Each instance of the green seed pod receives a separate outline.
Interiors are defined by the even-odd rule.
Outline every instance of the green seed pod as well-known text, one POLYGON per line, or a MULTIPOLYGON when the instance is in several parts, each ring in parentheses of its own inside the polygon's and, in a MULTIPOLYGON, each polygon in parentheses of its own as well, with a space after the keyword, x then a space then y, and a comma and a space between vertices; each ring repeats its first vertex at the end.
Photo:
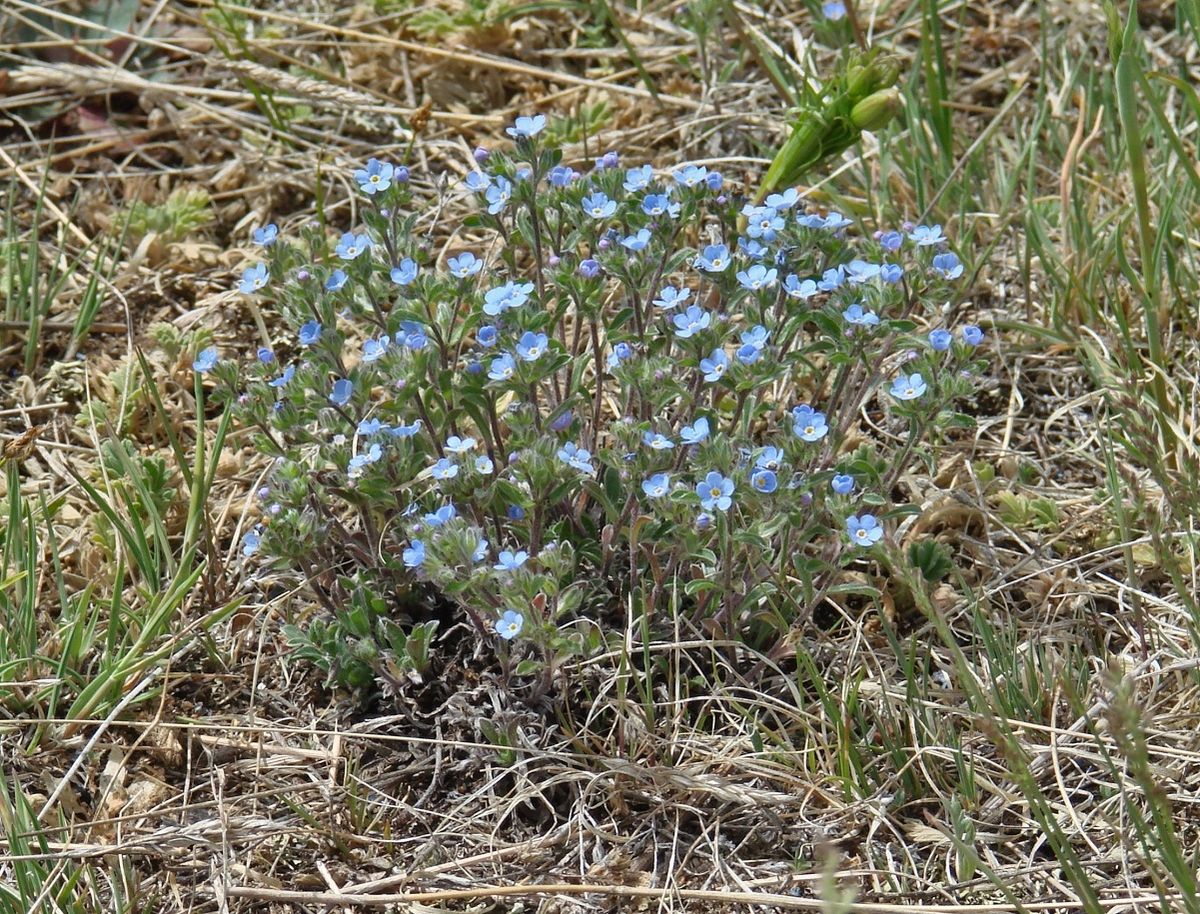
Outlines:
POLYGON ((903 103, 900 92, 893 87, 878 91, 857 103, 851 111, 851 122, 860 129, 874 131, 878 130, 890 122, 901 111, 903 103))

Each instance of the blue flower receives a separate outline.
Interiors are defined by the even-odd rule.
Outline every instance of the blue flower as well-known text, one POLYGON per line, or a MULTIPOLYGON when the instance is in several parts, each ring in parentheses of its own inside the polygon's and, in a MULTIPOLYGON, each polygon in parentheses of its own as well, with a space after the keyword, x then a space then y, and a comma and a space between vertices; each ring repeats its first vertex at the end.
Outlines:
POLYGON ((449 258, 447 265, 451 274, 459 279, 465 279, 478 273, 484 264, 472 252, 464 252, 458 256, 449 258))
POLYGON ((653 168, 648 164, 626 170, 623 186, 624 190, 628 193, 634 193, 645 189, 653 179, 653 168))
POLYGON ((533 283, 514 284, 511 280, 503 285, 492 289, 485 293, 485 302, 483 306, 483 312, 491 316, 497 316, 506 310, 522 306, 528 299, 534 287, 533 283))
POLYGON ((641 206, 643 212, 652 217, 667 215, 675 218, 681 210, 681 204, 672 200, 668 194, 649 194, 643 200, 641 206))
POLYGON ((410 425, 399 425, 392 428, 388 431, 389 435, 396 438, 408 438, 414 436, 419 430, 421 426, 421 420, 417 419, 410 425))
POLYGON ((492 381, 505 381, 510 379, 513 375, 516 368, 516 364, 513 358, 510 354, 505 353, 492 361, 489 369, 488 376, 492 381))
POLYGON ((831 488, 837 494, 842 495, 846 495, 853 491, 855 484, 853 476, 846 474, 836 474, 831 481, 831 488))
POLYGON ((625 342, 619 342, 613 347, 612 355, 617 362, 624 361, 633 356, 633 350, 629 343, 625 342))
POLYGON ((822 227, 826 230, 835 232, 845 228, 852 224, 852 220, 844 217, 839 212, 833 211, 828 214, 825 218, 822 227))
POLYGON ((519 550, 515 552, 508 550, 504 550, 499 553, 498 558, 498 562, 493 566, 496 571, 514 572, 524 565, 528 558, 528 553, 524 550, 519 550))
POLYGON ((662 434, 653 432, 648 430, 643 433, 643 443, 654 450, 670 450, 674 448, 674 442, 662 434))
POLYGON ((825 414, 813 410, 811 406, 806 404, 794 408, 792 412, 793 422, 793 431, 796 436, 807 442, 814 442, 823 438, 828 432, 825 414))
POLYGON ((977 346, 982 342, 984 335, 982 330, 977 325, 964 325, 961 329, 961 334, 964 342, 970 346, 977 346))
POLYGON ((481 537, 478 541, 475 549, 472 555, 472 561, 476 563, 482 562, 486 559, 489 547, 488 541, 481 537))
POLYGON ((568 186, 576 176, 576 172, 568 166, 562 165, 558 165, 551 169, 548 175, 548 179, 550 184, 555 187, 562 188, 568 186))
POLYGON ((778 232, 783 230, 786 221, 774 208, 759 206, 743 210, 743 214, 747 219, 746 233, 750 238, 757 239, 761 238, 764 242, 770 242, 774 240, 778 232))
POLYGON ((362 345, 363 352, 362 361, 366 363, 373 362, 383 357, 387 350, 390 344, 390 337, 386 335, 382 335, 378 340, 372 339, 365 340, 362 345))
POLYGON ((576 470, 589 474, 594 473, 595 469, 591 462, 591 456, 590 452, 569 442, 557 451, 558 458, 576 470))
POLYGON ((621 244, 629 250, 635 252, 643 250, 648 244, 651 237, 650 229, 642 228, 634 235, 627 236, 621 240, 621 244))
POLYGON ((488 203, 488 213, 494 215, 498 214, 505 209, 511 197, 512 187, 511 182, 503 176, 497 176, 494 183, 490 184, 486 189, 485 199, 488 203))
POLYGON ((492 325, 484 325, 479 328, 476 335, 477 342, 482 346, 486 348, 491 348, 496 343, 498 336, 498 332, 496 327, 492 325))
POLYGON ((209 347, 199 352, 193 363, 193 368, 195 372, 203 374, 211 370, 216 364, 219 357, 217 347, 209 347))
POLYGON ((391 163, 383 162, 373 157, 368 160, 366 167, 355 171, 354 178, 362 191, 370 195, 386 190, 391 185, 394 172, 394 167, 391 163))
POLYGON ((777 210, 786 211, 796 205, 799 201, 799 191, 794 187, 788 189, 781 193, 777 193, 769 195, 764 202, 769 207, 777 210))
POLYGON ((769 249, 755 240, 739 236, 738 241, 738 249, 742 256, 752 261, 760 261, 765 259, 770 253, 769 249))
POLYGON ((523 627, 523 617, 516 611, 508 608, 495 623, 494 630, 503 640, 510 641, 516 638, 520 633, 523 627))
POLYGON ((852 542, 861 547, 868 548, 878 542, 882 538, 883 530, 875 516, 870 514, 865 514, 861 516, 851 516, 847 518, 846 523, 847 531, 852 542))
POLYGON ((539 114, 532 116, 521 116, 516 119, 515 125, 506 129, 506 133, 513 138, 530 138, 542 131, 546 125, 546 119, 544 115, 539 114))
POLYGON ((347 232, 342 235, 336 247, 335 252, 341 259, 349 261, 355 259, 370 248, 370 238, 364 234, 357 235, 347 232))
POLYGON ((880 277, 881 269, 880 265, 867 262, 856 258, 846 265, 846 277, 849 282, 857 285, 880 277))
POLYGON ((319 341, 322 334, 322 325, 316 321, 309 321, 300 328, 298 335, 300 345, 306 347, 314 345, 319 341))
POLYGON ((700 498, 702 507, 707 511, 714 510, 726 511, 731 507, 734 488, 734 482, 715 470, 709 472, 703 480, 696 484, 696 491, 700 498))
POLYGON ((723 175, 719 172, 714 171, 708 173, 705 177, 705 184, 709 190, 715 193, 721 190, 724 184, 724 180, 723 175))
POLYGON ((385 431, 390 427, 375 418, 361 420, 358 425, 356 431, 360 437, 369 437, 385 431))
POLYGON ((617 206, 616 202, 612 200, 603 192, 597 191, 582 200, 581 205, 585 213, 594 219, 605 219, 610 217, 616 212, 617 206))
POLYGON ((531 331, 526 331, 516 345, 517 354, 525 361, 530 362, 536 361, 545 353, 548 342, 547 334, 541 333, 535 333, 531 331))
POLYGON ((340 290, 346 283, 348 279, 348 275, 341 269, 335 269, 325 283, 325 287, 326 291, 333 292, 340 290))
POLYGON ((899 283, 902 279, 905 272, 901 266, 894 264, 884 263, 880 265, 880 271, 879 276, 885 282, 891 284, 899 283))
POLYGON ((702 416, 696 419, 693 425, 683 427, 680 432, 681 441, 685 444, 692 445, 698 444, 704 441, 709 437, 710 431, 710 424, 707 418, 702 416))
POLYGON ((404 258, 398 266, 392 268, 390 272, 390 277, 393 283, 403 286, 409 284, 417 277, 419 268, 415 261, 410 258, 404 258))
POLYGON ((483 475, 491 475, 494 471, 494 465, 492 460, 486 455, 481 455, 475 459, 475 468, 477 472, 483 475))
POLYGON ((828 2, 823 3, 822 10, 824 16, 831 21, 838 21, 842 19, 848 14, 843 0, 828 0, 828 2))
POLYGON ((898 400, 906 401, 915 399, 923 395, 927 389, 926 383, 920 373, 913 373, 907 376, 902 374, 894 380, 889 392, 898 400))
POLYGON ((697 268, 710 272, 722 272, 727 268, 730 262, 728 249, 726 245, 720 244, 708 245, 697 257, 694 264, 697 268))
POLYGON ((939 328, 931 331, 928 337, 931 347, 936 351, 945 351, 950 348, 952 341, 952 336, 950 332, 944 329, 939 328))
POLYGON ((452 503, 447 503, 434 512, 423 515, 424 522, 429 526, 435 528, 443 527, 456 517, 457 513, 456 509, 452 503))
POLYGON ((711 322, 711 314, 697 305, 691 305, 684 313, 674 315, 673 320, 678 336, 686 339, 709 327, 711 322))
POLYGON ((777 479, 776 475, 773 471, 766 469, 758 469, 751 474, 751 485, 754 490, 763 494, 771 494, 777 489, 777 479))
POLYGON ((246 532, 243 541, 243 546, 242 551, 243 555, 249 557, 258 551, 261 541, 261 536, 257 529, 246 532))
POLYGON ((783 453, 780 448, 773 446, 767 446, 762 449, 755 459, 755 466, 760 469, 775 471, 779 469, 782 463, 783 453))
POLYGON ((812 279, 800 280, 796 274, 789 274, 784 281, 784 291, 790 297, 805 300, 817 294, 819 290, 816 281, 812 279))
POLYGON ((477 445, 476 439, 470 437, 464 438, 452 435, 447 440, 445 446, 445 450, 450 453, 457 455, 464 454, 474 449, 477 445))
POLYGON ((430 471, 433 478, 440 481, 454 478, 458 475, 459 467, 447 458, 443 457, 436 462, 430 471))
POLYGON ((757 291, 771 286, 776 282, 777 270, 773 268, 768 268, 760 264, 755 264, 747 270, 738 272, 736 277, 742 286, 751 291, 757 291))
POLYGON ((526 515, 525 511, 521 506, 513 504, 508 506, 506 510, 506 514, 508 518, 515 521, 519 521, 524 519, 526 515))
POLYGON ((599 262, 591 258, 587 258, 580 262, 578 267, 578 271, 581 276, 588 279, 596 278, 601 273, 601 266, 599 262))
POLYGON ((764 348, 767 344, 769 337, 769 331, 763 325, 756 325, 740 334, 740 339, 743 345, 751 346, 760 349, 764 348))
POLYGON ((845 269, 842 265, 837 267, 828 269, 823 273, 821 280, 816 284, 821 291, 832 291, 840 287, 843 283, 845 279, 845 269))
POLYGON ((879 243, 884 250, 890 252, 895 252, 899 250, 902 245, 903 240, 903 236, 899 231, 892 230, 883 233, 879 238, 879 243))
POLYGON ((642 488, 645 494, 651 498, 656 498, 664 496, 668 493, 670 484, 670 475, 664 472, 659 472, 642 481, 642 488))
POLYGON ((661 290, 659 297, 653 300, 653 305, 657 308, 664 310, 668 310, 684 304, 691 298, 691 289, 681 289, 668 285, 661 290))
POLYGON ((425 348, 428 342, 424 327, 419 323, 412 321, 401 321, 401 328, 405 333, 403 344, 407 347, 414 350, 419 350, 425 348))
POLYGON ((405 566, 409 568, 415 568, 420 566, 424 563, 426 556, 425 544, 420 539, 413 539, 411 543, 410 547, 403 550, 402 557, 405 566))
POLYGON ((294 365, 290 365, 285 368, 283 374, 279 377, 267 383, 272 388, 280 389, 286 386, 292 379, 296 370, 294 365))
POLYGON ((762 350, 752 345, 742 344, 736 351, 735 355, 739 362, 746 365, 750 365, 756 363, 760 358, 762 354, 762 350))
POLYGON ((277 239, 278 233, 278 227, 273 223, 270 223, 260 228, 255 229, 252 234, 254 243, 265 247, 270 245, 277 239))
POLYGON ((688 165, 676 170, 672 175, 676 182, 686 187, 694 187, 705 181, 708 172, 706 167, 702 166, 688 165))
POLYGON ((238 286, 239 291, 244 294, 253 294, 266 286, 270 278, 269 271, 264 263, 259 263, 244 270, 238 286))
POLYGON ((933 246, 947 241, 946 236, 942 232, 942 227, 939 223, 931 226, 917 225, 907 236, 919 246, 933 246))
POLYGON ((867 327, 878 325, 879 321, 879 317, 872 311, 864 311, 862 305, 857 303, 849 306, 842 314, 846 322, 851 325, 867 327))
POLYGON ((492 185, 491 177, 484 172, 474 171, 467 174, 464 180, 465 186, 470 190, 477 193, 488 189, 492 185))
POLYGON ((350 459, 348 467, 348 476, 352 479, 359 477, 368 465, 376 462, 382 457, 382 451, 379 443, 374 443, 365 451, 361 451, 350 459))
POLYGON ((346 405, 349 401, 353 393, 354 387, 352 380, 342 378, 336 381, 333 385, 329 398, 331 402, 340 407, 346 405))
POLYGON ((266 347, 259 347, 256 352, 256 356, 259 362, 264 365, 270 364, 275 361, 275 355, 272 350, 266 347))
POLYGON ((723 350, 719 348, 714 350, 709 357, 700 361, 700 369, 704 374, 704 380, 708 382, 715 382, 720 380, 729 368, 730 360, 723 350))

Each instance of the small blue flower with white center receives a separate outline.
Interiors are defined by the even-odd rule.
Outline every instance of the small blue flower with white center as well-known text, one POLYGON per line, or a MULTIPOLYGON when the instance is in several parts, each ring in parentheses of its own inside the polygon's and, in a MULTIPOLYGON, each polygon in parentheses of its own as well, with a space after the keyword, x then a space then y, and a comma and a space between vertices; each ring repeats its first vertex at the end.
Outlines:
POLYGON ((868 548, 879 542, 883 534, 883 529, 874 515, 866 514, 859 516, 851 516, 847 518, 846 524, 847 532, 852 542, 859 547, 868 548))
POLYGON ((778 471, 782 463, 783 457, 783 453, 780 448, 773 446, 765 446, 758 454, 755 459, 755 468, 764 469, 774 471, 778 471))
POLYGON ((417 322, 409 321, 401 321, 401 328, 404 332, 403 344, 408 348, 414 350, 420 350, 425 348, 428 344, 428 339, 424 327, 417 322))
POLYGON ((357 435, 364 438, 379 434, 388 430, 388 426, 376 418, 360 420, 356 430, 357 435))
POLYGON ((426 551, 424 543, 419 539, 413 539, 409 547, 403 550, 402 557, 405 566, 409 568, 415 568, 419 567, 424 563, 426 556, 426 551))
POLYGON ((879 324, 879 318, 874 312, 870 311, 864 310, 861 304, 856 303, 849 306, 842 314, 845 321, 853 326, 870 327, 875 326, 879 324))
POLYGON ((689 188, 697 186, 705 181, 708 173, 707 168, 703 166, 687 165, 674 171, 672 174, 673 179, 679 184, 689 188))
POLYGON ((814 213, 812 214, 804 214, 797 216, 796 221, 800 226, 812 229, 822 229, 825 224, 824 217, 819 214, 814 213))
POLYGON ((947 241, 940 224, 935 224, 931 226, 918 225, 914 227, 908 236, 918 246, 933 246, 947 241))
POLYGON ((806 300, 814 296, 820 291, 815 280, 811 279, 801 280, 794 272, 786 277, 783 284, 785 293, 790 297, 802 300, 806 300))
POLYGON ((902 374, 895 379, 890 389, 892 396, 901 401, 907 401, 917 399, 927 391, 927 385, 921 374, 917 373, 907 375, 902 374))
POLYGON ((342 378, 338 380, 333 384, 329 399, 335 405, 340 407, 344 406, 349 402, 354 390, 354 385, 351 380, 342 378))
POLYGON ((950 347, 952 343, 952 335, 948 330, 939 328, 930 332, 928 337, 931 347, 936 351, 947 351, 950 347))
POLYGON ((519 307, 525 304, 534 288, 533 283, 516 284, 510 281, 501 286, 494 288, 485 293, 484 313, 495 317, 507 310, 519 307))
POLYGON ((750 212, 742 211, 748 220, 746 230, 748 237, 756 239, 761 239, 765 242, 772 242, 776 237, 778 232, 783 230, 785 226, 785 219, 772 207, 752 207, 750 212))
POLYGON ((960 331, 964 342, 968 345, 973 347, 981 344, 984 336, 983 332, 978 326, 969 324, 962 327, 960 331))
POLYGON ((386 335, 382 335, 378 340, 374 339, 365 340, 362 345, 362 361, 365 363, 370 363, 378 360, 385 355, 390 345, 390 337, 386 335))
POLYGON ((682 206, 677 202, 673 201, 668 194, 648 194, 643 200, 641 206, 643 213, 652 217, 657 217, 665 215, 672 217, 678 216, 682 206))
POLYGON ((897 284, 903 279, 904 269, 900 265, 887 263, 880 264, 879 278, 889 284, 897 284))
POLYGON ((847 16, 847 12, 844 0, 829 0, 822 5, 822 11, 825 18, 831 21, 839 21, 847 16))
POLYGON ((404 258, 399 265, 392 268, 390 272, 390 277, 393 283, 398 285, 405 286, 411 283, 416 279, 419 269, 415 261, 410 258, 404 258))
POLYGON ((195 372, 202 374, 206 373, 212 370, 217 363, 219 356, 218 351, 216 347, 208 347, 199 352, 193 363, 193 368, 195 372))
POLYGON ((843 265, 838 267, 827 269, 823 274, 821 279, 817 284, 819 290, 828 292, 839 288, 845 280, 845 269, 843 265))
POLYGON ((514 126, 506 128, 506 133, 512 138, 530 138, 536 135, 546 127, 546 116, 540 114, 532 116, 521 116, 516 119, 514 126))
POLYGON ((592 218, 597 220, 610 218, 616 211, 617 207, 616 201, 611 200, 606 194, 600 191, 596 191, 582 200, 581 205, 584 212, 592 218))
POLYGON ((668 493, 670 485, 670 475, 664 472, 654 474, 642 481, 642 488, 645 494, 650 498, 658 498, 664 496, 668 493))
POLYGON ((740 255, 751 261, 761 261, 766 259, 770 253, 769 249, 756 240, 739 236, 737 243, 738 250, 740 255))
POLYGON ((390 429, 388 434, 395 438, 407 438, 412 437, 417 434, 421 427, 421 420, 417 419, 411 425, 405 425, 401 424, 390 429))
POLYGON ((759 348, 748 344, 742 344, 736 351, 735 356, 741 364, 747 365, 751 365, 760 360, 763 351, 759 348))
POLYGON ((516 362, 510 354, 506 353, 491 361, 487 377, 494 381, 506 381, 512 378, 516 369, 516 362))
POLYGON ((899 250, 903 242, 903 236, 899 231, 891 230, 881 234, 879 238, 879 245, 886 251, 893 253, 899 250))
POLYGON ((575 178, 577 174, 570 166, 558 165, 551 169, 548 175, 548 180, 551 186, 559 188, 567 187, 575 178))
POLYGON ((368 159, 366 167, 355 171, 354 178, 363 192, 372 196, 377 193, 386 190, 390 187, 395 169, 391 163, 383 162, 373 157, 368 159))
POLYGON ((711 383, 719 381, 727 371, 730 365, 730 360, 723 350, 718 348, 713 350, 709 357, 701 360, 699 366, 705 381, 711 383))
POLYGON ((632 168, 626 170, 623 187, 626 192, 631 194, 645 189, 653 179, 653 169, 648 163, 639 167, 632 168))
POLYGON ((856 258, 846 265, 846 280, 852 284, 861 284, 879 278, 881 270, 880 265, 867 262, 856 258))
POLYGON ((264 263, 258 263, 244 271, 237 289, 243 294, 254 294, 266 286, 270 278, 269 271, 264 263))
POLYGON ((798 189, 794 187, 787 189, 781 193, 769 194, 765 201, 766 206, 781 211, 785 211, 790 209, 798 203, 800 198, 798 189))
POLYGON ((769 269, 761 264, 754 264, 749 269, 737 272, 736 277, 743 288, 752 291, 758 291, 774 285, 777 277, 777 271, 774 267, 769 269))
POLYGON ((367 466, 378 461, 383 454, 379 443, 374 443, 365 451, 361 451, 350 459, 348 467, 348 477, 352 479, 360 477, 367 466))
POLYGON ((284 370, 283 374, 279 377, 269 382, 268 385, 273 388, 280 389, 286 386, 292 379, 295 373, 295 365, 289 365, 284 370))
POLYGON ((457 455, 465 454, 474 449, 477 445, 476 440, 471 437, 463 438, 458 436, 452 435, 447 440, 444 447, 445 451, 452 454, 457 455))
POLYGON ((763 494, 772 494, 777 488, 777 479, 776 475, 773 471, 765 469, 756 469, 751 476, 751 487, 756 491, 763 494))
POLYGON ((712 171, 705 176, 705 186, 714 193, 720 192, 724 184, 724 177, 720 172, 712 171))
POLYGON ((825 217, 822 228, 828 231, 837 232, 852 225, 852 220, 844 217, 839 212, 833 211, 825 217))
POLYGON ((481 537, 478 541, 472 556, 473 563, 479 563, 485 560, 487 556, 489 548, 489 544, 487 540, 481 537))
POLYGON ((578 471, 590 474, 596 471, 591 461, 591 455, 589 451, 579 447, 573 443, 569 442, 557 451, 557 457, 562 461, 578 471))
POLYGON ((831 481, 831 488, 833 492, 839 495, 846 495, 852 492, 855 486, 855 482, 853 476, 846 474, 836 474, 831 481))
POLYGON ((431 469, 431 474, 434 479, 441 481, 456 478, 459 472, 459 467, 447 458, 443 457, 438 460, 431 469))
POLYGON ((792 409, 793 433, 802 440, 808 442, 815 442, 825 437, 829 430, 824 413, 813 410, 811 406, 805 404, 792 409))
POLYGON ((627 360, 633 356, 633 350, 630 344, 626 342, 618 342, 613 349, 612 355, 618 362, 627 360))
POLYGON ((528 362, 536 361, 545 353, 548 343, 548 338, 546 334, 526 331, 516 345, 516 350, 521 359, 528 362))
POLYGON ((691 289, 681 289, 668 285, 663 288, 659 294, 658 298, 654 299, 652 303, 656 308, 663 310, 669 310, 684 304, 691 298, 691 289))
POLYGON ((601 266, 599 262, 592 258, 586 258, 579 263, 578 270, 579 275, 587 279, 593 279, 600 275, 601 270, 601 266))
POLYGON ((702 507, 707 511, 716 510, 726 511, 731 507, 734 488, 734 481, 724 476, 719 472, 714 470, 709 472, 703 480, 696 484, 695 490, 700 498, 702 507))
POLYGON ((621 245, 632 252, 638 252, 646 248, 651 238, 651 232, 646 228, 642 228, 634 235, 624 237, 621 241, 621 245))
POLYGON ((242 554, 248 558, 257 552, 261 543, 261 535, 257 528, 247 532, 243 539, 242 554))
POLYGON ((936 254, 932 259, 931 266, 933 271, 947 280, 952 280, 962 276, 964 268, 957 255, 951 252, 936 254))
POLYGON ((512 641, 521 633, 524 621, 522 616, 516 611, 508 608, 494 624, 494 630, 503 640, 512 641))
POLYGON ((423 520, 429 527, 438 528, 445 526, 457 516, 457 512, 455 506, 451 503, 447 503, 434 512, 423 515, 423 520))
POLYGON ((459 279, 465 279, 478 274, 484 263, 471 252, 465 252, 457 256, 449 258, 447 266, 452 276, 459 279))
POLYGON ((660 433, 658 433, 647 430, 643 434, 643 443, 647 446, 654 450, 670 450, 674 448, 674 442, 669 438, 660 433))
POLYGON ((498 332, 496 327, 492 325, 484 325, 479 328, 476 335, 476 339, 480 346, 486 348, 490 348, 496 344, 498 336, 498 332))
POLYGON ((504 210, 511 198, 512 184, 508 179, 502 176, 497 176, 494 183, 490 184, 486 189, 485 198, 488 204, 488 213, 494 215, 498 214, 504 210))
POLYGON ((335 269, 331 274, 327 280, 324 287, 327 292, 335 292, 341 289, 345 285, 348 280, 348 276, 342 269, 335 269))
POLYGON ((691 305, 684 313, 674 315, 673 320, 677 335, 681 338, 689 338, 709 327, 711 323, 711 314, 697 305, 691 305))
POLYGON ((463 183, 470 190, 476 193, 486 191, 492 184, 491 177, 484 172, 474 171, 467 174, 463 183))
POLYGON ((514 572, 523 566, 529 558, 528 553, 524 550, 519 550, 515 552, 508 550, 504 550, 499 553, 497 563, 493 566, 494 570, 504 572, 514 572))
POLYGON ((264 365, 272 364, 275 360, 275 355, 273 351, 266 347, 259 347, 256 352, 256 356, 259 362, 264 365))
POLYGON ((748 330, 741 333, 740 338, 743 345, 752 346, 761 350, 767 345, 769 338, 769 331, 762 325, 755 325, 748 330))
POLYGON ((264 247, 269 246, 278 238, 278 227, 273 222, 266 225, 251 232, 254 243, 264 247))
POLYGON ((314 345, 320 340, 322 333, 322 325, 316 321, 310 321, 302 325, 298 334, 298 339, 301 346, 306 347, 314 345))
POLYGON ((350 261, 355 259, 365 252, 369 250, 371 245, 370 238, 364 234, 355 235, 354 233, 348 232, 342 235, 335 249, 337 256, 343 260, 350 261))
POLYGON ((681 441, 685 444, 690 445, 696 445, 701 443, 709 437, 710 431, 710 426, 708 418, 702 416, 697 418, 693 425, 683 427, 680 432, 681 441))
POLYGON ((490 457, 486 455, 481 455, 475 459, 475 470, 482 475, 491 475, 494 471, 494 464, 490 457))
POLYGON ((728 247, 723 244, 713 244, 706 247, 696 258, 694 264, 696 268, 709 272, 722 272, 729 266, 730 260, 728 247))

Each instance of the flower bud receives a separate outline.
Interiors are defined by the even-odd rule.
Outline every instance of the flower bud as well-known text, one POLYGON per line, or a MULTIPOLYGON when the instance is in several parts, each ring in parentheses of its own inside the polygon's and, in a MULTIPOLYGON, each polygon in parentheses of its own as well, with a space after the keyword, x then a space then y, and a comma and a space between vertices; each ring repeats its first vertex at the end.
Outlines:
POLYGON ((860 129, 874 131, 886 126, 900 111, 903 104, 900 92, 893 87, 878 91, 858 102, 851 111, 851 122, 860 129))

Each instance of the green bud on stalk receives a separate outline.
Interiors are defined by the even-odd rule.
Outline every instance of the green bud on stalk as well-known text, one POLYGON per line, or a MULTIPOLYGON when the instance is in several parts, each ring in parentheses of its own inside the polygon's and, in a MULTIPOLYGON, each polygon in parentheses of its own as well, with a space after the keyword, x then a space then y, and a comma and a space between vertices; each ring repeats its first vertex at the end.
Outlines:
POLYGON ((860 101, 853 107, 850 117, 852 123, 861 130, 876 131, 885 126, 899 113, 903 106, 901 94, 895 87, 878 91, 860 101))

